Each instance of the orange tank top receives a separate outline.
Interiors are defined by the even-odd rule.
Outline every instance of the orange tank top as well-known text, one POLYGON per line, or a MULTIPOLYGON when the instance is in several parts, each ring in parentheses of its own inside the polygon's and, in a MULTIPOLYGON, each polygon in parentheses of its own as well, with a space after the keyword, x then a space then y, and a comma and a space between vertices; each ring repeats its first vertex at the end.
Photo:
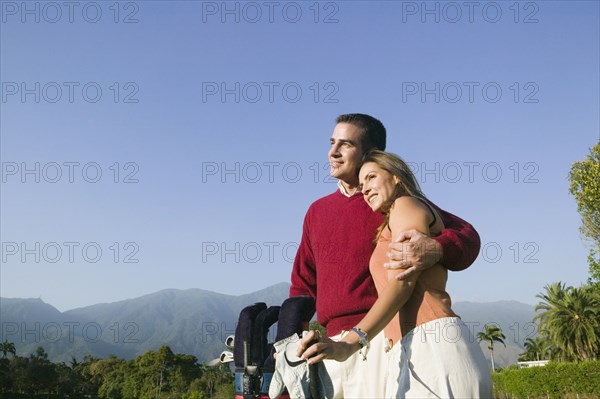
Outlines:
MULTIPOLYGON (((430 321, 445 317, 454 317, 458 316, 451 310, 451 299, 445 288, 447 277, 447 270, 440 263, 421 273, 415 285, 414 291, 409 299, 384 329, 385 337, 392 340, 394 344, 415 327, 430 321)), ((382 265, 389 260, 386 255, 388 251, 388 245, 391 240, 391 232, 389 228, 385 228, 378 241, 375 249, 370 259, 370 269, 378 294, 383 291, 388 281, 387 270, 382 265)))

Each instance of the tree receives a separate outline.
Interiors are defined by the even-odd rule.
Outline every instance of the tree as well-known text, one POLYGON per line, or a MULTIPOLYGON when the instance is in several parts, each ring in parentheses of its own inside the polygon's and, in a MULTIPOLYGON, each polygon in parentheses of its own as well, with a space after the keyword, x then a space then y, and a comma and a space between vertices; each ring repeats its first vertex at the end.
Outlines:
POLYGON ((28 379, 33 389, 33 393, 54 393, 55 383, 57 380, 57 376, 56 365, 52 363, 48 360, 48 355, 42 346, 38 346, 34 354, 29 355, 28 379))
POLYGON ((0 397, 2 397, 2 393, 10 392, 12 385, 12 380, 10 370, 10 361, 5 358, 0 358, 0 397))
POLYGON ((222 398, 232 398, 236 397, 235 392, 235 387, 233 381, 228 381, 230 382, 221 383, 217 388, 213 397, 213 398, 217 399, 222 398))
POLYGON ((572 360, 572 355, 566 352, 565 348, 559 343, 555 339, 557 332, 552 329, 552 325, 554 325, 557 317, 556 313, 564 307, 565 298, 568 294, 565 284, 561 282, 555 282, 544 287, 545 293, 541 293, 535 296, 541 300, 535 308, 536 311, 543 310, 534 317, 534 321, 539 320, 539 330, 544 338, 549 342, 549 354, 551 360, 567 361, 572 360))
POLYGON ((0 398, 17 397, 53 397, 120 399, 217 399, 235 396, 234 387, 234 375, 228 366, 208 367, 198 364, 196 356, 184 354, 174 354, 168 346, 162 346, 156 351, 150 351, 132 360, 119 359, 112 355, 105 359, 100 359, 87 355, 83 357, 82 361, 72 358, 69 365, 65 363, 51 363, 45 350, 41 347, 28 357, 13 356, 12 358, 0 357, 0 398))
POLYGON ((58 379, 58 375, 56 371, 56 366, 48 360, 48 356, 43 347, 38 347, 35 352, 28 357, 13 356, 9 363, 8 378, 11 382, 11 390, 16 393, 25 394, 29 397, 33 397, 37 394, 54 394, 56 390, 56 383, 58 379))
POLYGON ((549 351, 549 347, 547 339, 540 337, 534 338, 527 338, 524 343, 525 351, 519 355, 519 361, 534 361, 545 360, 546 356, 547 356, 549 351))
POLYGON ((569 174, 570 186, 570 193, 575 197, 580 215, 582 219, 582 225, 580 230, 583 235, 592 241, 593 247, 590 251, 588 258, 590 269, 590 277, 589 282, 595 284, 600 284, 600 140, 594 147, 590 149, 590 153, 584 161, 575 162, 572 166, 569 174))
POLYGON ((13 343, 6 340, 0 344, 0 349, 2 352, 2 358, 6 358, 7 354, 12 354, 13 358, 16 354, 16 349, 14 343, 13 343))
POLYGON ((200 378, 200 382, 202 389, 202 391, 210 397, 213 396, 221 380, 220 375, 220 371, 215 367, 204 367, 203 373, 200 378))
POLYGON ((54 390, 56 394, 63 398, 72 397, 80 393, 81 383, 81 379, 79 374, 75 370, 64 363, 59 363, 54 365, 56 376, 54 383, 54 390))
POLYGON ((29 367, 30 369, 29 358, 26 357, 16 356, 10 360, 9 369, 9 379, 11 382, 11 386, 12 392, 23 394, 33 394, 33 384, 30 380, 29 367))
POLYGON ((127 362, 111 354, 107 359, 87 358, 84 357, 84 363, 87 363, 82 372, 94 386, 98 386, 97 392, 99 397, 103 398, 118 399, 122 398, 122 393, 124 382, 124 371, 127 362))
POLYGON ((600 345, 600 299, 596 291, 590 286, 584 286, 579 288, 565 287, 564 283, 559 282, 544 286, 546 293, 537 295, 542 301, 535 307, 536 311, 543 310, 543 312, 535 316, 534 320, 540 319, 540 329, 556 349, 553 354, 561 360, 573 360, 578 361, 594 359, 598 353, 600 345))
POLYGON ((489 325, 488 324, 484 325, 484 331, 477 333, 477 337, 479 342, 484 341, 488 341, 488 349, 490 350, 491 358, 492 371, 495 371, 494 359, 493 352, 494 346, 494 342, 499 342, 506 346, 504 342, 505 336, 502 331, 500 327, 493 325, 489 325))

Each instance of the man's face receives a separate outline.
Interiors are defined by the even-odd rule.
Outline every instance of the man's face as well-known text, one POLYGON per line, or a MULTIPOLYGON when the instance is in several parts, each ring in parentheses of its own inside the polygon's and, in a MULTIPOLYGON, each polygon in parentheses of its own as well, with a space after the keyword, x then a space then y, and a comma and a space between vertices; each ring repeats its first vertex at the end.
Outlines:
POLYGON ((354 125, 349 123, 340 123, 336 125, 330 140, 331 146, 328 154, 328 158, 330 165, 330 175, 349 184, 358 184, 357 174, 360 163, 364 154, 362 146, 360 129, 354 125))

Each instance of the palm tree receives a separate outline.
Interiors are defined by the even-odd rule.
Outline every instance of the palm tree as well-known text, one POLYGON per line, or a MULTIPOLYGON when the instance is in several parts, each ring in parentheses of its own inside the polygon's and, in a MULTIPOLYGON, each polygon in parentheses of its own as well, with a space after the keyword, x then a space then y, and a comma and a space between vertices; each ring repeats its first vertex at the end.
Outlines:
POLYGON ((536 312, 542 309, 542 312, 537 314, 532 321, 540 320, 539 329, 540 333, 549 343, 549 355, 552 360, 565 361, 570 360, 570 356, 565 352, 564 348, 557 346, 552 337, 555 334, 549 330, 548 327, 554 317, 557 310, 563 307, 565 298, 568 294, 568 289, 563 282, 555 282, 544 287, 545 293, 539 293, 536 297, 542 300, 535 308, 536 312))
POLYGON ((13 358, 16 354, 16 349, 14 343, 13 343, 6 340, 0 344, 0 349, 2 352, 2 357, 5 358, 9 353, 13 355, 13 358))
POLYGON ((491 354, 491 360, 492 370, 494 373, 495 369, 493 352, 494 346, 494 341, 499 342, 506 346, 504 342, 505 336, 502 331, 500 327, 494 325, 490 325, 486 324, 484 327, 484 331, 477 333, 477 337, 479 342, 484 341, 488 341, 488 348, 491 354))
POLYGON ((78 367, 81 363, 79 363, 77 359, 73 356, 71 356, 70 366, 73 370, 78 367))
POLYGON ((545 338, 541 337, 534 338, 527 338, 524 343, 525 352, 521 353, 519 356, 519 361, 526 361, 543 360, 548 355, 549 349, 548 342, 545 338))
POLYGON ((566 288, 564 283, 560 282, 555 282, 544 287, 545 294, 541 293, 535 296, 542 301, 536 306, 535 311, 544 310, 544 312, 535 316, 535 319, 539 319, 542 323, 547 317, 551 317, 546 313, 560 307, 568 293, 568 289, 571 287, 566 288))
POLYGON ((545 311, 535 316, 534 320, 540 319, 540 328, 560 353, 559 357, 565 360, 573 360, 580 361, 594 359, 600 348, 600 301, 590 286, 584 286, 579 288, 567 287, 562 283, 555 283, 545 286, 546 293, 536 295, 542 300, 535 309, 545 311))

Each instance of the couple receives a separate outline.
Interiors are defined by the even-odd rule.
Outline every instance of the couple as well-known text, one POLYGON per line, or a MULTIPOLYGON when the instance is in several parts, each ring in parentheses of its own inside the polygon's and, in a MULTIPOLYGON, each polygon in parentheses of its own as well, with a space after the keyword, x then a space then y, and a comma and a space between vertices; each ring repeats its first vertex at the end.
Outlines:
POLYGON ((331 167, 331 176, 339 179, 337 191, 312 203, 305 217, 301 242, 293 266, 290 296, 309 295, 316 299, 318 323, 326 327, 328 337, 320 337, 316 331, 309 332, 302 341, 297 354, 313 364, 322 360, 335 398, 384 398, 491 397, 491 384, 489 371, 481 350, 470 335, 467 327, 450 308, 451 300, 445 289, 448 269, 457 271, 467 268, 476 258, 480 244, 478 234, 468 223, 438 208, 426 199, 409 167, 397 156, 385 152, 386 130, 379 120, 365 114, 345 114, 337 118, 328 155, 331 167), (396 276, 398 267, 405 270, 396 276))

